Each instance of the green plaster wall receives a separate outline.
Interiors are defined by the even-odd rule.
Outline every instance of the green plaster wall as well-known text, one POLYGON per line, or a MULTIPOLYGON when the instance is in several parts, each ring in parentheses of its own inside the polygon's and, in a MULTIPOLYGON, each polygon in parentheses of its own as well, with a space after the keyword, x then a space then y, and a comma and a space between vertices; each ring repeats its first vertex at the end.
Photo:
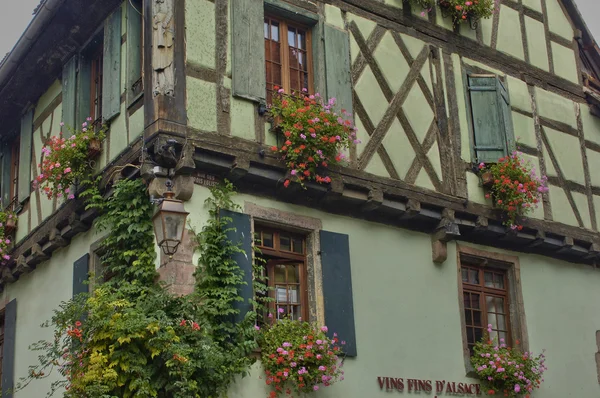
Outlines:
POLYGON ((529 17, 525 17, 526 34, 528 43, 532 43, 528 45, 529 56, 531 64, 546 71, 549 71, 547 47, 545 41, 545 32, 543 23, 529 17))
POLYGON ((536 87, 535 89, 536 99, 539 115, 545 117, 555 120, 558 120, 571 126, 576 128, 577 126, 575 113, 573 105, 573 102, 566 98, 554 93, 536 87))
POLYGON ((207 68, 214 69, 216 65, 215 58, 215 34, 216 30, 215 25, 215 3, 205 0, 197 0, 193 1, 189 1, 185 3, 186 19, 186 53, 188 62, 194 63, 207 68))
POLYGON ((547 12, 548 24, 550 31, 559 35, 569 40, 573 39, 573 29, 571 26, 570 22, 562 8, 560 4, 560 0, 546 0, 546 6, 547 12))
MULTIPOLYGON (((448 243, 448 261, 436 267, 431 260, 431 239, 426 235, 322 212, 314 209, 284 203, 261 197, 239 194, 234 200, 242 206, 249 202, 264 207, 321 220, 324 230, 349 234, 350 239, 354 304, 358 357, 344 361, 345 380, 313 395, 317 397, 376 397, 389 395, 379 389, 376 380, 377 376, 388 376, 475 382, 465 377, 458 298, 456 244, 448 243)), ((576 384, 578 396, 593 397, 600 395, 600 387, 597 382, 593 353, 597 350, 594 333, 600 328, 600 313, 596 304, 600 299, 600 292, 596 287, 600 281, 600 273, 594 269, 533 255, 500 251, 514 256, 519 256, 527 330, 531 349, 537 352, 547 348, 548 368, 543 387, 535 396, 542 398, 563 398, 573 393, 572 386, 576 384), (556 323, 557 311, 569 321, 556 323), (555 344, 566 340, 570 344, 555 344)), ((258 363, 248 377, 239 380, 228 393, 228 398, 243 398, 267 396, 263 374, 258 363)), ((186 204, 192 225, 199 229, 207 218, 203 203, 209 193, 205 187, 196 186, 194 196, 186 204)), ((479 246, 483 250, 499 251, 479 246)))
MULTIPOLYGON (((13 299, 17 299, 17 317, 15 350, 15 382, 27 375, 29 366, 36 364, 38 353, 28 350, 29 345, 43 339, 52 339, 52 329, 39 327, 52 316, 52 311, 58 308, 61 302, 72 298, 73 272, 73 263, 82 256, 89 251, 89 246, 99 238, 92 229, 75 237, 69 246, 54 252, 51 259, 37 266, 34 272, 21 276, 19 280, 13 284, 8 285, 3 292, 3 301, 7 302, 13 299)), ((46 396, 52 382, 60 378, 56 369, 47 378, 34 381, 24 390, 14 394, 14 398, 38 398, 46 396)))
POLYGON ((498 32, 498 36, 497 49, 519 59, 524 60, 524 51, 523 47, 519 17, 519 13, 516 11, 508 7, 501 7, 498 32))
POLYGON ((192 78, 187 77, 187 103, 188 125, 193 128, 206 131, 216 131, 217 127, 216 102, 216 84, 192 78))
POLYGON ((575 55, 572 48, 566 47, 560 44, 552 42, 553 61, 556 75, 576 83, 579 81, 578 76, 577 63, 576 65, 575 55))

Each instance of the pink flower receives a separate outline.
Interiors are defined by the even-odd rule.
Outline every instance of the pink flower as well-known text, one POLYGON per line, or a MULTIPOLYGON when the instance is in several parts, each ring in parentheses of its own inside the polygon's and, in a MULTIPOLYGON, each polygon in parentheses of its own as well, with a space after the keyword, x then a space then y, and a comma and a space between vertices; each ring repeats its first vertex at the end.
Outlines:
POLYGON ((254 326, 255 330, 259 331, 260 329, 261 328, 257 325, 254 326))
POLYGON ((6 260, 10 260, 10 256, 6 254, 2 257, 6 260))
POLYGON ((325 332, 329 331, 328 330, 327 326, 323 326, 322 328, 321 326, 321 331, 325 332))
POLYGON ((64 127, 65 123, 64 122, 60 122, 60 126, 63 127, 64 127))
POLYGON ((278 313, 282 314, 282 312, 283 314, 285 310, 282 308, 278 308, 278 313))
POLYGON ((5 242, 6 244, 10 244, 12 242, 8 239, 6 239, 5 242))
POLYGON ((313 390, 315 391, 319 390, 319 386, 318 385, 314 385, 316 386, 313 386, 313 390))
POLYGON ((65 167, 64 174, 67 174, 71 172, 72 171, 70 167, 67 167, 66 169, 65 167))
POLYGON ((521 389, 519 385, 520 384, 516 384, 514 388, 515 393, 519 393, 521 389))
POLYGON ((69 194, 67 198, 69 199, 73 199, 76 197, 72 194, 69 194))
POLYGON ((268 318, 272 318, 273 317, 272 313, 269 313, 268 316, 268 318))

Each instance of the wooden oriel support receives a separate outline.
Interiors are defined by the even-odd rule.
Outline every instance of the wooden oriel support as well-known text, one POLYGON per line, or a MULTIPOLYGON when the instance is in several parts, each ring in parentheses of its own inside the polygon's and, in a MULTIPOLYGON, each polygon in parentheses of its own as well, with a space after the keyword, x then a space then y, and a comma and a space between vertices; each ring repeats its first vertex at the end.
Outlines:
POLYGON ((419 214, 421 210, 421 204, 419 201, 412 199, 408 199, 406 206, 406 210, 404 214, 400 217, 403 220, 405 220, 413 218, 419 214))
POLYGON ((432 235, 432 259, 434 263, 440 264, 446 261, 447 257, 447 242, 454 240, 460 237, 460 232, 458 224, 456 223, 454 210, 448 209, 444 209, 442 212, 442 218, 436 230, 432 235))
POLYGON ((2 270, 1 276, 3 281, 6 283, 11 283, 15 281, 16 279, 11 270, 8 266, 5 266, 2 270))
POLYGON ((235 162, 230 171, 228 177, 232 182, 234 182, 245 176, 248 172, 250 168, 250 162, 249 158, 240 156, 235 158, 235 162))
POLYGON ((383 204, 384 196, 382 191, 378 189, 371 189, 368 194, 368 199, 361 207, 362 212, 370 212, 379 208, 383 204))
POLYGON ((26 261, 25 257, 22 255, 16 259, 15 273, 19 275, 20 275, 31 272, 33 269, 33 267, 30 267, 26 261))
POLYGON ((41 246, 39 244, 35 243, 32 246, 31 251, 31 255, 27 257, 26 262, 31 265, 36 265, 41 263, 49 259, 49 256, 43 251, 41 246))

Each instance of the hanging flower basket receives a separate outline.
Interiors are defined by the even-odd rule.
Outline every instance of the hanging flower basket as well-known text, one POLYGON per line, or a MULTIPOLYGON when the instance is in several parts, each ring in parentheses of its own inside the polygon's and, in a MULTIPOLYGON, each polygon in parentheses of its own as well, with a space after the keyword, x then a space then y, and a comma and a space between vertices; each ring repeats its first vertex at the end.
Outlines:
POLYGON ((439 4, 443 17, 452 17, 453 25, 456 26, 465 22, 470 22, 472 28, 476 29, 478 20, 485 18, 490 18, 497 10, 494 0, 439 0, 439 4))
POLYGON ((88 155, 90 159, 93 159, 100 155, 101 149, 101 141, 97 138, 93 138, 89 141, 88 148, 88 155))
POLYGON ((351 115, 342 110, 342 116, 333 111, 336 101, 334 97, 325 102, 319 94, 309 95, 306 90, 289 94, 284 93, 283 89, 276 88, 277 92, 273 99, 273 104, 270 110, 273 126, 273 132, 278 135, 278 144, 271 148, 285 163, 290 175, 283 184, 287 188, 291 182, 298 182, 303 188, 305 182, 314 181, 321 184, 331 183, 331 177, 322 174, 322 170, 327 168, 329 164, 341 163, 345 158, 344 151, 351 145, 360 143, 356 136, 356 130, 350 119, 351 115))
POLYGON ((541 199, 541 194, 547 192, 546 181, 546 176, 538 177, 529 161, 522 159, 521 154, 515 151, 510 155, 500 158, 497 163, 487 165, 483 162, 478 166, 482 184, 487 191, 485 197, 492 200, 493 206, 502 211, 503 224, 512 229, 522 230, 520 222, 523 216, 537 207, 541 199))

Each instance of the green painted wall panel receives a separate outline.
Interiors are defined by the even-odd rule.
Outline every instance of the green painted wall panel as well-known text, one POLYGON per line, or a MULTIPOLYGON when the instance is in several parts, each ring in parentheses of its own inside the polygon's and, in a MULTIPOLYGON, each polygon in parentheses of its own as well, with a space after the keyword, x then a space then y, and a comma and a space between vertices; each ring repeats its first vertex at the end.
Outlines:
MULTIPOLYGON (((585 185, 585 181, 583 167, 582 158, 580 148, 580 143, 578 138, 546 127, 544 129, 548 138, 551 147, 556 157, 563 174, 568 180, 575 181, 585 185)), ((550 158, 546 158, 546 163, 550 162, 550 158)))
POLYGON ((566 98, 537 87, 535 89, 536 99, 539 115, 568 124, 576 128, 577 126, 573 102, 566 98))
POLYGON ((215 3, 207 0, 186 1, 186 52, 188 61, 211 69, 215 69, 215 48, 216 42, 215 13, 215 3))
POLYGON ((560 4, 560 0, 545 0, 546 4, 548 23, 550 31, 559 35, 569 40, 573 39, 573 30, 567 17, 560 4))
POLYGON ((198 129, 209 131, 216 131, 217 126, 216 115, 216 85, 211 83, 192 78, 187 78, 187 103, 189 126, 198 129))
POLYGON ((549 71, 548 57, 544 27, 543 23, 529 17, 525 17, 526 34, 528 43, 528 48, 531 64, 546 71, 549 71))
POLYGON ((508 54, 519 59, 524 60, 524 52, 523 48, 519 18, 519 13, 511 8, 505 6, 501 6, 500 15, 497 48, 500 51, 508 54))
POLYGON ((555 73, 559 76, 572 82, 578 83, 578 74, 576 61, 574 52, 572 48, 563 46, 560 44, 552 42, 552 50, 555 73))

